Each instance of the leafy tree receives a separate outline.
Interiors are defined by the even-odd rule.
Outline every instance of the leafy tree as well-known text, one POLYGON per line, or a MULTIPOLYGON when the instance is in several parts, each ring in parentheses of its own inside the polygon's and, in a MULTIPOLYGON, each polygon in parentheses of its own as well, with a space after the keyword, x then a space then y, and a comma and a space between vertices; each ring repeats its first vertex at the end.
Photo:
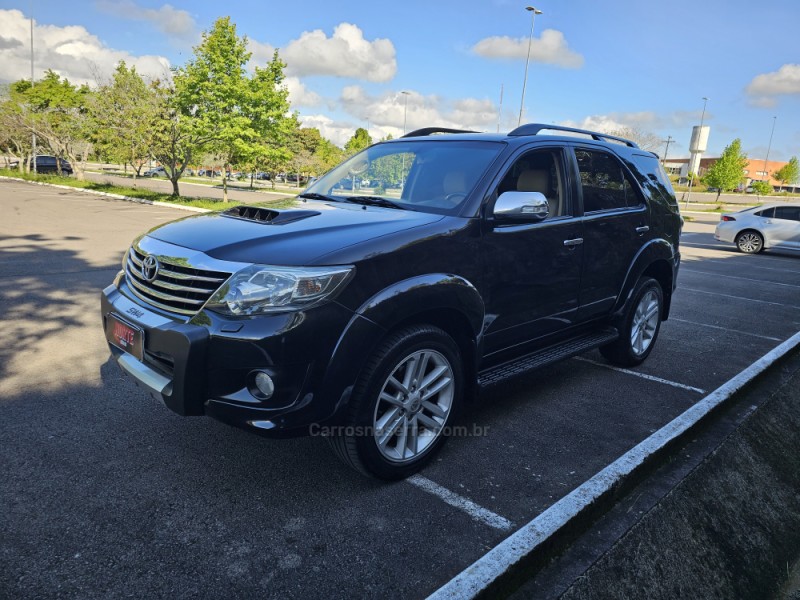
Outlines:
POLYGON ((158 115, 158 99, 155 90, 146 84, 133 66, 129 69, 123 60, 117 67, 111 82, 102 85, 94 96, 89 108, 93 120, 94 140, 102 154, 115 162, 125 165, 131 165, 134 170, 134 182, 142 167, 149 158, 153 140, 154 125, 158 115))
POLYGON ((32 121, 32 113, 25 104, 21 103, 14 95, 9 86, 0 100, 0 150, 6 155, 11 155, 19 158, 18 169, 22 172, 26 171, 31 163, 32 149, 31 131, 33 126, 32 121))
POLYGON ((93 94, 86 85, 78 87, 63 79, 52 70, 48 70, 42 80, 32 87, 30 81, 22 80, 12 84, 12 96, 22 108, 19 114, 23 116, 21 123, 31 132, 58 158, 65 157, 71 162, 76 179, 84 179, 85 164, 93 145, 90 141, 91 125, 88 109, 93 94))
POLYGON ((347 156, 351 156, 370 146, 373 142, 366 129, 362 128, 358 128, 355 132, 353 136, 349 139, 345 145, 345 153, 347 156))
POLYGON ((282 87, 284 64, 275 53, 271 62, 265 68, 257 67, 251 77, 246 68, 252 54, 247 49, 247 37, 238 37, 235 26, 227 17, 217 19, 209 32, 204 32, 201 43, 194 49, 194 56, 182 67, 175 71, 174 84, 176 106, 183 117, 190 120, 192 129, 205 140, 207 149, 220 158, 226 168, 223 172, 224 198, 227 202, 227 178, 224 173, 231 165, 252 163, 261 151, 259 147, 265 140, 285 133, 285 121, 289 108, 287 90, 282 87))
POLYGON ((796 156, 792 156, 787 164, 773 174, 776 179, 782 183, 781 188, 788 183, 795 183, 800 181, 800 165, 796 156))
POLYGON ((764 181, 753 181, 751 184, 753 191, 759 195, 769 195, 773 190, 772 186, 768 182, 764 181))
POLYGON ((722 191, 730 191, 737 187, 742 179, 744 170, 747 165, 747 158, 741 149, 741 141, 737 138, 730 143, 723 151, 722 155, 709 169, 704 178, 704 183, 709 186, 717 188, 717 202, 722 191))

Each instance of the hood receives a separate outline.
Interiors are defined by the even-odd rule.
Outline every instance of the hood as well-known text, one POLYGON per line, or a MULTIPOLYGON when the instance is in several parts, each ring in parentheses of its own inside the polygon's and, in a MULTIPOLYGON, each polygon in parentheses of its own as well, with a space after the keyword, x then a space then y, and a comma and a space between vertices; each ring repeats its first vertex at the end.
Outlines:
POLYGON ((294 266, 311 265, 317 258, 349 246, 441 220, 443 215, 395 209, 334 202, 306 201, 297 200, 295 207, 284 209, 261 209, 267 213, 272 213, 265 218, 263 214, 253 218, 251 207, 234 208, 231 215, 221 213, 207 214, 185 218, 153 229, 147 235, 155 239, 202 252, 216 259, 239 262, 294 266))

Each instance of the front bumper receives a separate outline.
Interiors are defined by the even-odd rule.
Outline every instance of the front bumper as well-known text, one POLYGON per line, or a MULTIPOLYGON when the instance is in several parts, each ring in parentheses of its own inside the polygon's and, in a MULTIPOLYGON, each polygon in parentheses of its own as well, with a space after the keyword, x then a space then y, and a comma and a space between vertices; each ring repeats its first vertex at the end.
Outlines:
POLYGON ((133 299, 123 280, 102 291, 101 308, 104 330, 110 313, 139 328, 144 332, 144 354, 142 361, 108 341, 109 348, 120 368, 140 386, 175 412, 184 416, 207 415, 230 424, 271 436, 292 436, 306 433, 310 425, 331 419, 342 404, 342 399, 354 382, 354 371, 332 370, 329 365, 349 361, 333 360, 338 348, 348 346, 342 339, 345 332, 354 329, 376 329, 375 325, 334 302, 302 312, 230 320, 210 311, 201 311, 185 323, 133 299), (265 371, 275 383, 275 391, 270 399, 260 398, 253 384, 256 371, 265 371))

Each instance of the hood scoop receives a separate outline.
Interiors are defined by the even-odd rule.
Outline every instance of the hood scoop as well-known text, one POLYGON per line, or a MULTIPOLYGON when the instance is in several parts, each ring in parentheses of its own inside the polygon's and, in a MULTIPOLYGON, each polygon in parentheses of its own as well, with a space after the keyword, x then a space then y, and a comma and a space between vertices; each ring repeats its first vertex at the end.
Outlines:
POLYGON ((310 217, 320 215, 320 212, 311 210, 276 210, 267 208, 241 205, 229 209, 221 213, 222 216, 261 223, 271 225, 283 225, 310 217))

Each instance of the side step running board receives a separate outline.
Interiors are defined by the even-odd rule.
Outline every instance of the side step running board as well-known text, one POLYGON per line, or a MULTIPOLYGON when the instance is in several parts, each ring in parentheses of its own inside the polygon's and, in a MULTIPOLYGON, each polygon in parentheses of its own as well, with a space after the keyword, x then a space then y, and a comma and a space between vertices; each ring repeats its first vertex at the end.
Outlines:
POLYGON ((485 388, 495 385, 522 374, 577 355, 614 341, 619 338, 619 332, 612 327, 563 342, 488 369, 479 373, 478 382, 480 388, 485 388))

